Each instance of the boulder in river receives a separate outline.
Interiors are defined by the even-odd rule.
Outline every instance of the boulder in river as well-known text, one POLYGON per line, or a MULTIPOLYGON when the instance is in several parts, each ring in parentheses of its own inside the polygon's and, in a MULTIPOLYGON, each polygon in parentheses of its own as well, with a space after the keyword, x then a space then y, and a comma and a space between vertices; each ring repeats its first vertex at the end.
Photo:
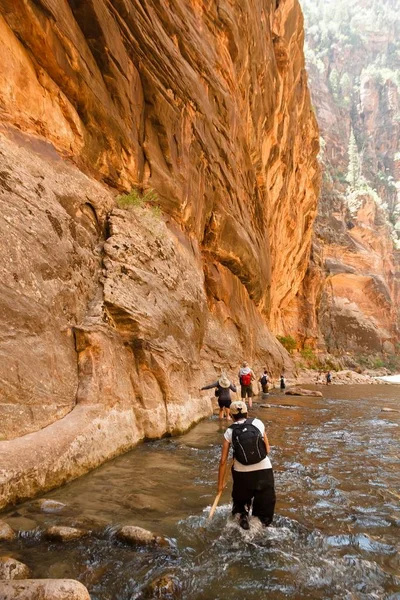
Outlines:
POLYGON ((322 392, 314 390, 309 390, 302 388, 295 387, 288 389, 285 393, 286 395, 305 396, 319 397, 323 397, 323 396, 322 392))
MULTIPOLYGON (((23 563, 19 561, 14 558, 7 556, 2 556, 0 559, 0 580, 17 580, 26 579, 30 574, 30 569, 23 563)), ((3 600, 3 596, 1 596, 2 600, 3 600)))
POLYGON ((0 541, 10 541, 14 539, 15 539, 16 535, 13 529, 6 522, 2 521, 0 521, 0 541))
POLYGON ((179 600, 182 596, 182 585, 178 578, 172 574, 167 573, 159 577, 146 586, 142 592, 140 599, 152 600, 156 598, 174 599, 179 600))
POLYGON ((40 499, 38 502, 39 507, 42 512, 49 513, 57 513, 62 511, 66 506, 66 505, 58 501, 53 500, 49 499, 40 499))
POLYGON ((117 538, 122 541, 135 545, 145 546, 146 545, 152 545, 165 546, 169 545, 167 540, 164 538, 156 535, 150 531, 140 527, 129 525, 121 527, 117 533, 117 538))
POLYGON ((26 579, 19 581, 5 581, 1 582, 1 600, 91 600, 87 588, 79 582, 71 579, 62 579, 58 580, 46 579, 34 580, 36 579, 26 579))
POLYGON ((83 537, 89 533, 84 530, 66 526, 50 526, 45 532, 45 537, 52 540, 64 542, 67 542, 79 539, 83 537))

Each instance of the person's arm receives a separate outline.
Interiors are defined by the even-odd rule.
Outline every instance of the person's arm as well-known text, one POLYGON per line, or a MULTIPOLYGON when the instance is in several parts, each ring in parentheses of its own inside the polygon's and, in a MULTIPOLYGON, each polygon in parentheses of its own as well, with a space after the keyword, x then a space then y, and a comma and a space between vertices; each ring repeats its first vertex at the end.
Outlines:
POLYGON ((237 390, 235 385, 231 383, 230 387, 231 391, 236 392, 237 390))
POLYGON ((267 435, 265 431, 264 432, 264 436, 263 438, 266 446, 267 454, 271 453, 270 452, 270 447, 267 435))
POLYGON ((203 390, 206 390, 214 388, 218 386, 218 381, 208 385, 201 388, 199 389, 203 390))
POLYGON ((218 493, 222 492, 224 488, 225 475, 230 446, 230 442, 224 438, 221 455, 218 474, 218 493))

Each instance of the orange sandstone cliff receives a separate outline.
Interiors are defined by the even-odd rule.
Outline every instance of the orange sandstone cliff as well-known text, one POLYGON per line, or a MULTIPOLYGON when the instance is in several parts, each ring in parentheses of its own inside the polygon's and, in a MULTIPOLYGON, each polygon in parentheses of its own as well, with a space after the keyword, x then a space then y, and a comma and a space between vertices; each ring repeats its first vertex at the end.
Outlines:
MULTIPOLYGON (((303 316, 302 342, 335 355, 349 367, 361 366, 368 367, 386 366, 398 370, 400 366, 400 151, 400 17, 396 0, 355 0, 351 3, 341 0, 330 3, 320 0, 303 0, 308 34, 306 51, 312 95, 321 132, 321 160, 323 167, 323 180, 318 214, 314 227, 312 259, 299 296, 303 296, 303 316)), ((295 317, 294 328, 302 320, 295 317)))
POLYGON ((272 370, 291 369, 291 359, 273 335, 283 329, 307 269, 319 187, 317 126, 310 104, 303 55, 303 19, 297 0, 216 1, 196 0, 0 0, 0 150, 1 246, 0 417, 1 429, 0 506, 56 485, 133 446, 138 440, 179 432, 210 412, 210 400, 198 391, 223 367, 234 378, 240 361, 246 358, 257 368, 266 365, 272 370), (136 199, 152 188, 152 207, 137 201, 130 209, 117 206, 116 195, 136 189, 136 199))

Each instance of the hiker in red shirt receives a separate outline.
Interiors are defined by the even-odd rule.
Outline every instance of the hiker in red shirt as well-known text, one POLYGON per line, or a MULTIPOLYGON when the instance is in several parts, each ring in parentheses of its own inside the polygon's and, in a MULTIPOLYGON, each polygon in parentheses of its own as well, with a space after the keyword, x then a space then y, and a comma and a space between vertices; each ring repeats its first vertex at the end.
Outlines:
POLYGON ((249 367, 247 362, 243 362, 242 366, 239 371, 239 379, 241 387, 241 397, 243 401, 246 401, 246 396, 248 399, 249 407, 252 408, 252 400, 253 394, 252 385, 252 381, 256 379, 255 375, 252 369, 249 367))

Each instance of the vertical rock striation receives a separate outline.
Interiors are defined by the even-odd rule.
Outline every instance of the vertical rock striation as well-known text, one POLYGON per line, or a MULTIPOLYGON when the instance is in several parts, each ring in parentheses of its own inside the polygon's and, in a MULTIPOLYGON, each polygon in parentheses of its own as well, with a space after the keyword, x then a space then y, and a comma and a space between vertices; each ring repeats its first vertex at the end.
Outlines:
MULTIPOLYGON (((309 98, 303 55, 303 20, 297 0, 242 2, 99 0, 0 0, 0 78, 2 242, 9 253, 1 262, 2 310, 6 323, 0 336, 2 435, 33 444, 35 435, 55 427, 61 439, 54 469, 46 462, 47 481, 36 484, 38 489, 61 482, 63 471, 71 477, 142 439, 179 431, 210 412, 210 402, 199 397, 198 388, 222 366, 233 375, 242 356, 272 369, 291 368, 290 358, 272 335, 283 328, 307 268, 319 186, 317 129, 309 98), (144 205, 125 210, 115 207, 115 192, 154 188, 160 210, 144 205), (67 425, 77 409, 87 415, 83 428, 85 459, 73 467, 75 430, 67 425), (110 447, 91 452, 97 435, 90 423, 91 410, 110 427, 110 447)), ((16 491, 10 482, 4 502, 22 496, 25 484, 16 491)), ((11 461, 13 441, 0 442, 0 452, 11 461)))

